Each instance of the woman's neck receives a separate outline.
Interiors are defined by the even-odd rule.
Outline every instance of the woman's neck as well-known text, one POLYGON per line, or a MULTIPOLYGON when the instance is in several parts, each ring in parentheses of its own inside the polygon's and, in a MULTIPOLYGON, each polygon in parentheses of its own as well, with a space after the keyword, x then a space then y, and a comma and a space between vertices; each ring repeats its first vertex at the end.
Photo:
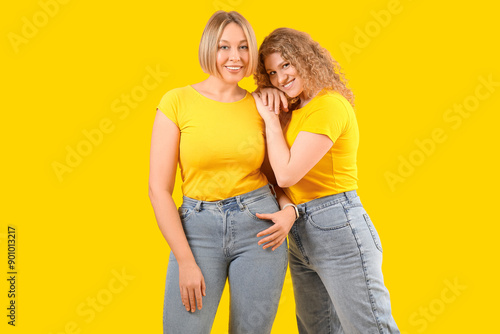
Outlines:
POLYGON ((317 91, 306 98, 305 94, 303 91, 300 95, 300 103, 298 107, 298 108, 302 108, 309 103, 312 99, 318 95, 320 91, 317 91))
POLYGON ((239 87, 237 83, 229 83, 219 78, 213 76, 209 76, 206 80, 192 85, 192 87, 205 96, 214 100, 221 102, 235 102, 240 100, 245 97, 246 91, 240 87, 239 87))

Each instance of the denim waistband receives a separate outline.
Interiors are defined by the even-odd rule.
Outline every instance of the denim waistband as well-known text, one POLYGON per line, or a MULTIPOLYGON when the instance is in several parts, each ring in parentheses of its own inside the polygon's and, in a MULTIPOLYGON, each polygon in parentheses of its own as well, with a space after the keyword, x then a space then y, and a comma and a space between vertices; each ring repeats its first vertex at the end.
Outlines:
POLYGON ((183 206, 187 206, 194 207, 195 211, 200 211, 202 207, 209 208, 214 208, 227 206, 231 206, 236 204, 241 207, 246 203, 248 204, 268 195, 275 197, 274 187, 270 184, 267 185, 252 191, 239 195, 227 198, 222 200, 216 201, 205 201, 194 199, 183 195, 183 206))
POLYGON ((327 206, 332 205, 351 199, 358 197, 356 190, 352 190, 350 191, 344 192, 332 195, 326 196, 311 200, 307 202, 297 205, 299 212, 300 213, 304 214, 310 211, 316 210, 327 206))

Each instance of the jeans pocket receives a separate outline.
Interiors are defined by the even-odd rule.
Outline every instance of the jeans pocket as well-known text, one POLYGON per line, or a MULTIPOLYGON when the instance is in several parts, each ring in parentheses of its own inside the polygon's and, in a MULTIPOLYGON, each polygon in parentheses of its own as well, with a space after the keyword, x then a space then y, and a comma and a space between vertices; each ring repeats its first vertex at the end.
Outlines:
POLYGON ((280 210, 276 200, 273 195, 269 194, 261 199, 244 205, 244 212, 250 217, 256 220, 263 221, 256 216, 256 213, 261 213, 263 214, 274 213, 280 210))
POLYGON ((374 243, 377 249, 381 252, 383 252, 383 251, 379 235, 374 226, 368 214, 364 213, 366 214, 363 214, 364 219, 372 236, 374 243))
POLYGON ((190 219, 195 210, 192 208, 182 207, 182 206, 178 208, 179 217, 183 223, 190 219))
POLYGON ((343 207, 341 203, 338 203, 321 209, 317 211, 314 211, 308 216, 307 221, 314 227, 320 230, 334 230, 342 228, 348 226, 349 222, 343 207))

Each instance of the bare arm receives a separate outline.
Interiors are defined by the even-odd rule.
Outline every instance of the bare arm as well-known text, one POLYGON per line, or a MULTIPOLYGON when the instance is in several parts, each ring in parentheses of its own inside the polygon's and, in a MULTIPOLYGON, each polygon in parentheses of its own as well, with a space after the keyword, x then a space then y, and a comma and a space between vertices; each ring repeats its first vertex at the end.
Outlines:
POLYGON ((283 188, 293 186, 309 172, 321 159, 328 151, 332 147, 333 143, 329 137, 325 135, 302 131, 298 135, 294 142, 293 146, 289 149, 282 132, 278 117, 274 112, 270 112, 258 95, 254 94, 254 98, 259 111, 266 124, 267 147, 271 166, 275 174, 278 185, 283 188))
MULTIPOLYGON (((273 251, 282 245, 295 221, 296 217, 295 209, 290 206, 272 214, 266 213, 257 213, 257 218, 270 220, 275 224, 270 227, 258 233, 257 237, 265 237, 259 240, 258 244, 263 246, 264 249, 271 247, 273 251)), ((266 153, 266 157, 262 166, 261 170, 266 176, 271 184, 277 184, 266 153)), ((276 186, 274 187, 279 205, 280 209, 287 204, 292 203, 280 187, 276 186)))
POLYGON ((205 284, 203 276, 195 260, 186 238, 172 195, 178 159, 180 132, 177 126, 158 109, 153 127, 150 156, 149 195, 159 228, 172 251, 179 265, 179 280, 182 302, 188 311, 194 312, 197 304, 200 310, 202 307, 202 298, 205 294, 205 284))

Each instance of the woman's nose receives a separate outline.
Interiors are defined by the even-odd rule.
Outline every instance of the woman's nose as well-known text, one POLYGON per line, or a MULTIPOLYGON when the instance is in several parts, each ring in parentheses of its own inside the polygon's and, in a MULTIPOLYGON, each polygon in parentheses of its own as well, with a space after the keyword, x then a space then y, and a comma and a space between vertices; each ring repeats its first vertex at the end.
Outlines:
POLYGON ((229 59, 229 60, 234 61, 238 61, 240 60, 240 56, 238 52, 238 51, 233 49, 231 52, 229 59))

